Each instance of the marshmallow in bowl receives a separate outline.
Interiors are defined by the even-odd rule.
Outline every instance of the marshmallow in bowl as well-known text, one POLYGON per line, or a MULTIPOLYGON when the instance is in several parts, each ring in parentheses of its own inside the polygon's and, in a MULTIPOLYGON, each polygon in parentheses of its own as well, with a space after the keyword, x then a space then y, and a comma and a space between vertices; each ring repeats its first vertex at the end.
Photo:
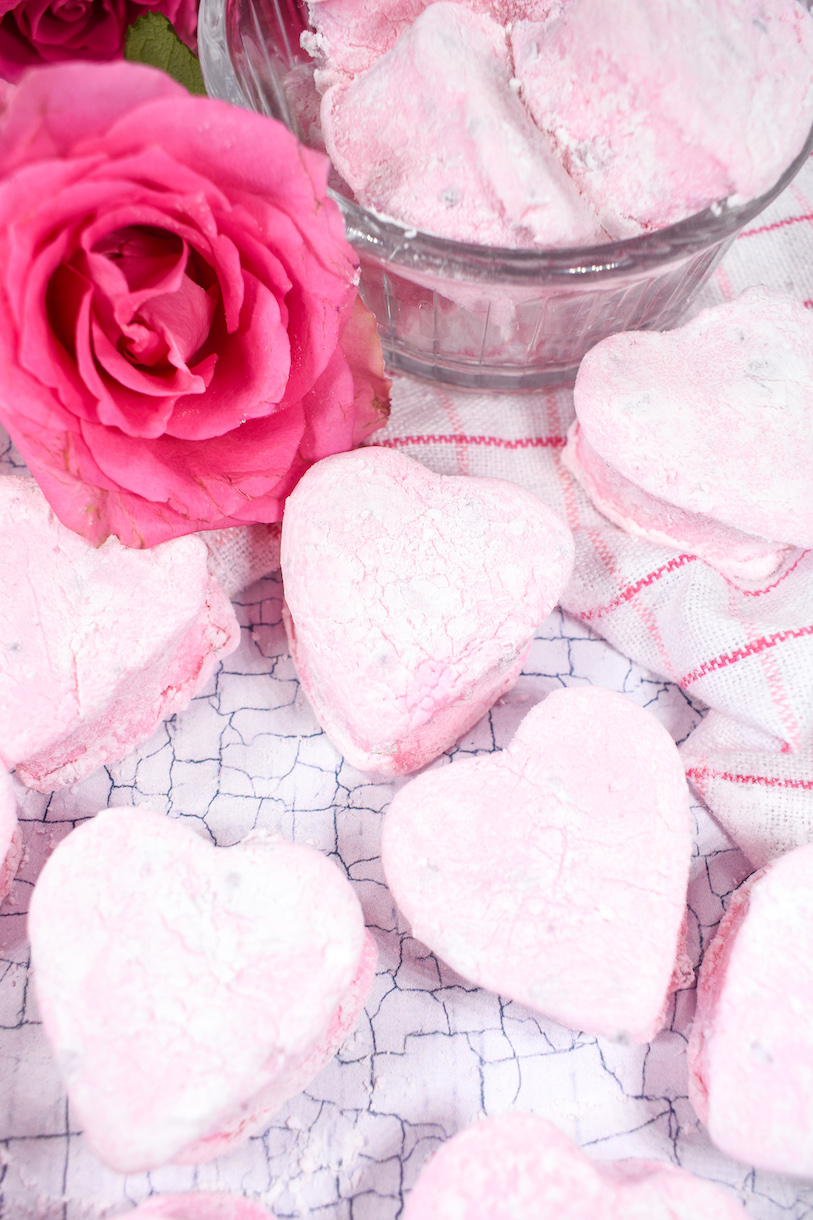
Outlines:
MULTIPOLYGON (((317 63, 316 82, 322 92, 337 81, 350 79, 371 67, 421 15, 435 0, 376 0, 372 4, 367 0, 308 0, 308 15, 313 28, 303 33, 300 42, 317 63)), ((467 0, 460 7, 470 12, 484 14, 505 26, 514 21, 530 17, 539 12, 539 0, 467 0)), ((559 0, 546 0, 546 9, 559 0)))
POLYGON ((429 6, 376 63, 352 81, 335 84, 324 96, 321 109, 322 131, 333 162, 358 199, 368 208, 419 226, 432 234, 463 241, 506 247, 589 246, 608 239, 593 210, 583 199, 510 84, 513 74, 510 49, 504 28, 485 14, 472 12, 460 4, 440 0, 429 6))
POLYGON ((197 537, 184 537, 147 550, 132 550, 112 538, 97 548, 58 522, 33 479, 8 475, 0 478, 0 759, 28 786, 46 792, 78 781, 105 763, 118 761, 149 736, 166 717, 183 708, 208 679, 218 659, 238 647, 239 630, 233 608, 218 582, 208 574, 206 545, 197 537))
POLYGON ((697 1008, 689 1046, 689 1098, 715 1145, 736 1160, 771 1172, 813 1178, 813 899, 813 844, 807 844, 779 857, 746 880, 733 895, 719 928, 704 957, 698 979, 697 1008))
POLYGON ((503 751, 424 772, 399 790, 384 817, 382 860, 387 882, 414 935, 468 981, 525 1005, 569 1027, 621 1041, 650 1042, 662 1026, 683 939, 692 833, 687 785, 676 746, 660 722, 624 696, 596 687, 574 687, 552 692, 526 715, 510 745, 503 751))
POLYGON ((439 475, 391 449, 370 447, 324 459, 307 472, 287 501, 282 530, 281 559, 285 600, 284 616, 291 652, 302 687, 327 735, 354 767, 387 775, 404 775, 425 765, 461 738, 516 681, 537 628, 554 606, 572 571, 573 547, 571 532, 541 500, 517 485, 503 480, 439 475))
POLYGON ((375 971, 375 949, 353 889, 333 863, 314 850, 259 833, 230 848, 218 849, 183 823, 143 809, 114 809, 99 813, 63 840, 45 865, 31 899, 29 930, 38 1002, 45 1032, 66 1085, 73 1113, 94 1153, 117 1173, 133 1173, 170 1163, 195 1163, 219 1156, 264 1126, 286 1100, 303 1089, 334 1054, 361 1011, 375 971))
POLYGON ((603 226, 615 237, 625 237, 674 223, 726 197, 740 203, 765 193, 802 148, 813 119, 813 20, 800 0, 570 0, 564 5, 542 0, 540 19, 515 22, 511 35, 514 67, 523 100, 540 131, 545 133, 580 193, 591 204, 603 226))
POLYGON ((628 332, 608 337, 588 352, 579 369, 574 390, 577 426, 571 433, 563 459, 602 513, 629 532, 697 555, 729 576, 760 580, 776 569, 791 546, 809 548, 813 543, 813 318, 803 305, 785 294, 764 288, 750 288, 733 302, 705 310, 678 330, 667 332, 628 332))
POLYGON ((581 247, 664 227, 726 199, 738 204, 768 191, 802 149, 813 121, 813 19, 800 0, 447 0, 388 0, 383 6, 358 0, 309 0, 313 30, 302 41, 316 59, 315 83, 322 92, 322 128, 327 152, 362 206, 408 225, 446 238, 522 248, 581 247))
POLYGON ((405 1205, 404 1220, 745 1220, 745 1211, 718 1187, 668 1163, 639 1160, 594 1162, 551 1122, 534 1114, 506 1113, 469 1126, 440 1147, 425 1166, 405 1205))

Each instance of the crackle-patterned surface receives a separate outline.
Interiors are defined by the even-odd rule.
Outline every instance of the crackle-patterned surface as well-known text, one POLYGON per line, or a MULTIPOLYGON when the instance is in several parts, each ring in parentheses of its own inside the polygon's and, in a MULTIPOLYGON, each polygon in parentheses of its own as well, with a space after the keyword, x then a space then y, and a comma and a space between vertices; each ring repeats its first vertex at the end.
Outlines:
MULTIPOLYGON (((464 983, 411 937, 384 884, 378 855, 382 814, 400 781, 382 783, 347 766, 320 730, 299 689, 282 629, 280 580, 272 575, 236 599, 244 639, 201 694, 129 758, 50 798, 18 788, 25 848, 20 874, 0 914, 0 1140, 3 1220, 85 1220, 122 1213, 152 1193, 200 1189, 237 1190, 273 1209, 275 1216, 345 1220, 394 1220, 425 1159, 439 1142, 479 1116, 516 1108, 549 1117, 596 1158, 633 1156, 669 1159, 728 1186, 755 1220, 798 1220, 813 1215, 813 1189, 735 1164, 712 1149, 688 1102, 685 1049, 694 1006, 693 989, 676 994, 669 1028, 650 1046, 625 1046, 581 1035, 464 983), (207 1165, 122 1177, 106 1169, 88 1149, 74 1119, 41 1032, 28 966, 25 915, 32 887, 46 855, 76 824, 106 806, 133 804, 189 820, 219 845, 233 844, 254 827, 268 828, 327 852, 352 880, 379 948, 378 975, 365 1015, 338 1055, 303 1095, 286 1105, 269 1128, 230 1155, 207 1165)), ((586 628, 557 610, 543 623, 516 688, 446 758, 492 751, 506 745, 526 710, 555 688, 592 682, 624 693, 653 712, 680 742, 703 713, 677 689, 636 668, 586 628)), ((726 898, 750 869, 703 808, 696 807, 697 843, 690 890, 689 951, 696 963, 721 916, 726 898)))

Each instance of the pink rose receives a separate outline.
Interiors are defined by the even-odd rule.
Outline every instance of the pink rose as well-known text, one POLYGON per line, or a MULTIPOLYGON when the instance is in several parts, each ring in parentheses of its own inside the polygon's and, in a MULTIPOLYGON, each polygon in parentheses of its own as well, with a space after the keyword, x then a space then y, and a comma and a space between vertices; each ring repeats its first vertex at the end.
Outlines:
POLYGON ((28 67, 74 59, 105 61, 122 57, 127 28, 141 13, 153 9, 163 13, 173 24, 178 34, 192 49, 196 49, 197 0, 57 0, 0 0, 0 75, 15 82, 28 67))
POLYGON ((357 444, 385 419, 388 388, 372 317, 357 300, 355 259, 337 207, 326 197, 327 160, 301 146, 282 124, 211 99, 192 97, 160 71, 121 61, 110 65, 67 65, 31 72, 12 96, 0 134, 0 415, 60 520, 97 543, 114 533, 127 545, 147 546, 190 531, 280 519, 285 498, 309 464, 357 444))

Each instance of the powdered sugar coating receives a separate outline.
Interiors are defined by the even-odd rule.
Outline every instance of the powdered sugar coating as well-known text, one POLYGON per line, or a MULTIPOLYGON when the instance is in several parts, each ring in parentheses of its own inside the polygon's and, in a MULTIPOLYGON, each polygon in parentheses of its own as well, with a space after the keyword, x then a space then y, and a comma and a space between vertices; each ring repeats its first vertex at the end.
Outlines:
POLYGON ((686 781, 675 745, 657 720, 622 696, 596 688, 572 688, 551 693, 525 717, 509 747, 495 756, 459 762, 417 777, 397 793, 387 813, 382 838, 382 860, 389 887, 417 937, 468 980, 528 1006, 572 1028, 626 1041, 650 1041, 660 1028, 683 925, 691 843, 686 781))
POLYGON ((548 135, 565 167, 610 233, 622 237, 673 223, 727 196, 742 201, 759 196, 772 185, 803 145, 813 117, 813 20, 797 0, 626 0, 568 0, 542 21, 516 22, 512 35, 515 69, 524 100, 539 129, 548 135))
POLYGON ((345 80, 368 68, 394 44, 400 32, 408 27, 427 6, 426 0, 377 0, 372 6, 365 0, 355 3, 350 0, 310 0, 308 11, 313 30, 302 34, 302 45, 318 63, 317 81, 323 90, 338 80, 345 80))
POLYGON ((563 463, 587 493, 595 507, 612 522, 631 534, 699 556, 725 575, 741 580, 764 580, 774 573, 786 558, 790 548, 743 532, 703 514, 688 512, 650 494, 627 479, 600 457, 586 441, 577 420, 569 428, 567 444, 562 454, 563 463))
POLYGON ((464 5, 440 0, 424 10, 385 54, 351 82, 334 85, 322 98, 322 132, 334 163, 358 199, 368 207, 443 236, 471 242, 512 247, 556 245, 593 245, 608 237, 526 111, 515 88, 509 42, 502 26, 486 15, 469 11, 464 5))
MULTIPOLYGON (((369 68, 394 45, 397 40, 434 0, 348 0, 309 0, 308 11, 313 30, 302 34, 302 45, 317 62, 316 81, 322 91, 338 80, 347 80, 369 68)), ((515 20, 532 16, 540 11, 540 0, 467 0, 463 6, 471 12, 488 15, 504 26, 515 20)), ((560 0, 545 0, 544 9, 556 6, 560 0)))
POLYGON ((746 881, 734 895, 715 938, 704 957, 698 981, 698 1005, 689 1049, 690 1099, 715 1144, 734 1159, 774 1172, 813 1177, 813 843, 781 856, 746 881))
POLYGON ((415 771, 457 741, 516 680, 536 628, 552 609, 572 570, 573 544, 569 530, 543 502, 517 485, 497 480, 437 475, 413 460, 386 449, 368 448, 325 459, 307 472, 287 502, 282 535, 282 568, 287 606, 286 630, 299 678, 322 725, 348 761, 359 768, 392 775, 415 771))
POLYGON ((243 1142, 246 1137, 265 1129, 286 1101, 303 1091, 334 1056, 350 1033, 364 1007, 376 973, 377 951, 374 939, 368 932, 364 937, 361 954, 355 975, 310 1053, 303 1059, 295 1059, 252 1098, 250 1109, 243 1110, 232 1120, 223 1124, 215 1134, 207 1136, 186 1148, 176 1159, 177 1164, 195 1164, 221 1157, 243 1142))
POLYGON ((153 732, 162 719, 183 708, 208 679, 217 660, 235 649, 240 636, 234 612, 220 585, 208 573, 206 547, 199 538, 185 537, 145 551, 130 550, 112 537, 98 549, 57 521, 33 479, 7 475, 0 479, 0 695, 0 760, 26 784, 43 792, 78 781, 103 764, 120 759, 153 732))
POLYGON ((348 882, 332 863, 315 851, 265 835, 256 835, 231 848, 218 850, 181 823, 141 809, 106 810, 70 834, 49 859, 36 886, 29 915, 29 930, 42 1020, 79 1122, 96 1154, 116 1172, 135 1172, 176 1160, 205 1159, 251 1133, 252 1125, 302 1087, 301 1070, 336 1033, 338 1008, 350 997, 356 1013, 364 998, 353 985, 366 963, 368 944, 359 903, 348 882))
POLYGON ((609 466, 651 495, 687 511, 701 514, 760 538, 808 548, 813 541, 813 318, 801 303, 784 294, 764 288, 750 288, 734 301, 704 311, 679 330, 664 333, 626 332, 601 341, 582 361, 574 389, 574 402, 583 439, 609 466))
POLYGON ((429 1162, 407 1200, 403 1220, 520 1220, 742 1220, 745 1212, 713 1185, 667 1163, 632 1160, 596 1164, 550 1122, 533 1114, 506 1113, 463 1130, 441 1147, 429 1162))
POLYGON ((323 92, 322 127, 327 151, 361 204, 398 221, 447 238, 514 247, 586 246, 670 225, 724 199, 738 204, 767 192, 802 149, 813 119, 813 20, 800 0, 546 0, 389 0, 381 6, 358 0, 311 0, 308 10, 316 31, 303 35, 303 45, 316 58, 315 84, 323 92))

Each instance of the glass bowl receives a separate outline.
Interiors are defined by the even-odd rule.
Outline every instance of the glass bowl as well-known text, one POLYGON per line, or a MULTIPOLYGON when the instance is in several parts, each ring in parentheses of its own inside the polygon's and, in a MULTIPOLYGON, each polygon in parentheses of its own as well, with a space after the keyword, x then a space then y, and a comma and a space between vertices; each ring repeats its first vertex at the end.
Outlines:
MULTIPOLYGON (((736 208, 721 202, 672 226, 636 237, 583 249, 520 250, 474 245, 437 237, 383 218, 360 206, 334 170, 330 191, 344 215, 347 233, 361 264, 360 294, 376 316, 388 369, 465 387, 506 392, 571 382, 586 351, 611 333, 632 329, 663 329, 674 326, 738 233, 786 187, 813 149, 813 128, 802 150, 767 193, 736 208)), ((209 93, 285 122, 309 147, 321 147, 311 58, 300 47, 300 34, 308 27, 305 5, 298 0, 201 0, 198 34, 203 72, 209 93)))

